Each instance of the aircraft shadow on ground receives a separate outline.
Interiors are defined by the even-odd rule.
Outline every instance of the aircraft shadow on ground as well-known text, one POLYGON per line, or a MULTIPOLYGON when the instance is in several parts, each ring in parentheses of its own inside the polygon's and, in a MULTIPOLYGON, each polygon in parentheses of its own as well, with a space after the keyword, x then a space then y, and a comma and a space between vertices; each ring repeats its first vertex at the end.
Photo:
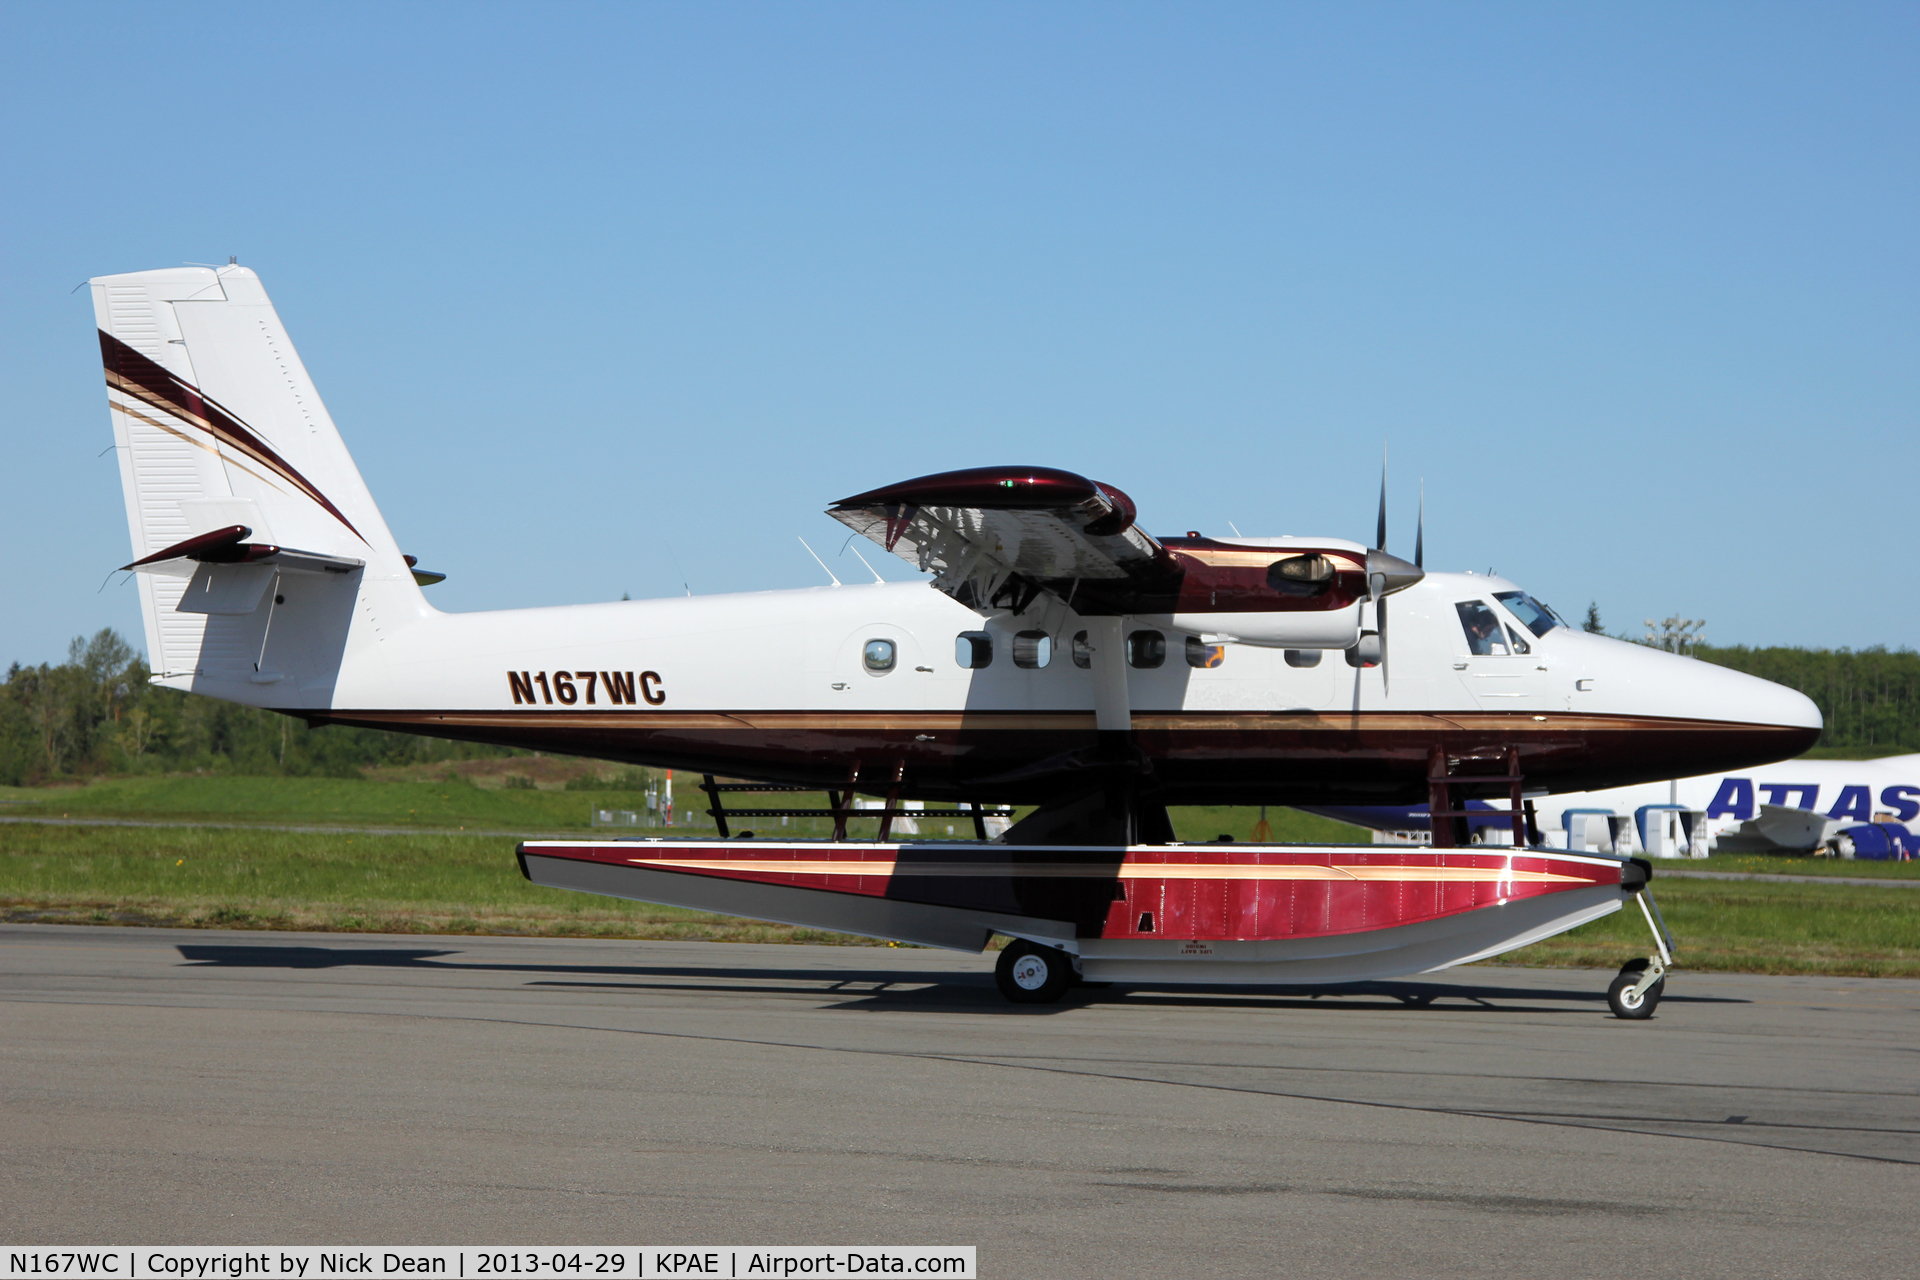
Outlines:
MULTIPOLYGON (((1504 1013, 1586 1010, 1606 1000, 1601 984, 1574 989, 1451 982, 1379 981, 1318 987, 1193 984, 1169 987, 1103 985, 1076 989, 1057 1004, 1017 1006, 1000 1000, 988 972, 917 971, 703 966, 524 964, 448 961, 459 949, 331 947, 261 944, 181 944, 177 949, 189 966, 294 970, 366 967, 449 973, 515 973, 536 975, 529 986, 646 991, 713 990, 716 994, 847 995, 854 997, 829 1007, 842 1010, 899 1011, 965 1007, 1017 1014, 1054 1014, 1101 1003, 1160 1007, 1258 1009, 1308 1008, 1362 1012, 1393 1010, 1415 1013, 1438 1008, 1504 1013)), ((1669 992, 1662 1002, 1698 1004, 1751 1003, 1745 999, 1669 992)))

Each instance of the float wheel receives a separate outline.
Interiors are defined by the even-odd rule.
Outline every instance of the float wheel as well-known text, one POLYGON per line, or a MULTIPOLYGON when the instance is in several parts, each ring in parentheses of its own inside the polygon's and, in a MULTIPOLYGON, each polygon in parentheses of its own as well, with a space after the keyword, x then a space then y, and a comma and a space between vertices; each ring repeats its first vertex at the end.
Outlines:
POLYGON ((1014 1003, 1050 1003, 1058 1000, 1076 980, 1072 956, 1061 950, 1017 939, 1003 949, 995 968, 996 983, 1005 998, 1014 1003))

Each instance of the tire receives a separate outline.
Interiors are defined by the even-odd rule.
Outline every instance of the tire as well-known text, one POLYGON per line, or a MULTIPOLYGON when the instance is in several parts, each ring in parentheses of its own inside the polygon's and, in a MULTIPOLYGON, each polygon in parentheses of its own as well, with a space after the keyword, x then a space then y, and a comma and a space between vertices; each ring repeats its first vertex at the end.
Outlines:
POLYGON ((1629 992, 1640 980, 1646 969, 1646 960, 1628 962, 1610 985, 1607 992, 1607 999, 1611 1010, 1616 1017, 1629 1020, 1643 1020, 1652 1016, 1660 1001, 1664 988, 1664 977, 1655 982, 1645 993, 1636 999, 1629 996, 1629 992))
POLYGON ((1075 982, 1073 959, 1067 952, 1017 939, 1002 950, 995 971, 996 982, 1003 996, 1010 1002, 1036 1004, 1056 1002, 1075 982))

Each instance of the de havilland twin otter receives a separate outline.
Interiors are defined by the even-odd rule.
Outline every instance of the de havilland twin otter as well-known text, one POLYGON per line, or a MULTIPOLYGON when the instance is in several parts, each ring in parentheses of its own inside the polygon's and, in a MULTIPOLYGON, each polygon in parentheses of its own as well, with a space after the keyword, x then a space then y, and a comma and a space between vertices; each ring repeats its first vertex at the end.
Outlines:
MULTIPOLYGON (((987 467, 895 483, 834 503, 829 513, 932 580, 460 614, 437 611, 387 527, 254 272, 234 265, 105 276, 91 281, 154 683, 304 718, 682 769, 795 791, 825 790, 841 837, 851 816, 879 817, 878 839, 527 841, 518 852, 525 875, 546 885, 977 952, 1007 934, 995 976, 1012 1000, 1053 1000, 1075 981, 1325 984, 1410 975, 1497 955, 1637 903, 1651 926, 1645 860, 1543 847, 1522 794, 1589 790, 1757 765, 1801 753, 1821 732, 1818 710, 1801 694, 1727 669, 1571 629, 1518 586, 1496 577, 1431 572, 1386 553, 1384 507, 1374 548, 1332 537, 1152 537, 1121 490, 1053 468, 987 467), (1425 802, 1440 817, 1431 847, 1176 843, 1165 807, 1178 804, 1404 805, 1425 802), (983 805, 1036 806, 996 840, 889 840, 891 817, 908 798, 977 819, 983 805), (1491 795, 1509 807, 1513 845, 1475 848, 1465 837, 1467 799, 1491 795), (881 809, 853 810, 855 793, 886 798, 881 809)), ((1617 1014, 1643 1018, 1657 1003, 1671 953, 1657 927, 1654 956, 1627 964, 1610 991, 1617 1014)), ((723 838, 727 786, 711 784, 723 838)))

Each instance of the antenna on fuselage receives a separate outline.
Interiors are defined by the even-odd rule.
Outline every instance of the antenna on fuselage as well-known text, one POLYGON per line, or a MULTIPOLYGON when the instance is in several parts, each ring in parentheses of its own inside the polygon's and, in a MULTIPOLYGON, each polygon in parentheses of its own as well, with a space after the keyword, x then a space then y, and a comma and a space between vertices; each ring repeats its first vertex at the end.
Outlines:
POLYGON ((803 537, 796 536, 801 544, 827 574, 835 588, 843 585, 821 559, 805 541, 803 537))
POLYGON ((670 539, 666 541, 670 557, 683 578, 683 587, 687 596, 691 596, 690 582, 685 574, 684 570, 677 558, 677 554, 670 539))
POLYGON ((865 558, 857 548, 853 548, 850 544, 843 547, 843 552, 850 549, 873 576, 876 584, 884 584, 885 580, 865 558))

